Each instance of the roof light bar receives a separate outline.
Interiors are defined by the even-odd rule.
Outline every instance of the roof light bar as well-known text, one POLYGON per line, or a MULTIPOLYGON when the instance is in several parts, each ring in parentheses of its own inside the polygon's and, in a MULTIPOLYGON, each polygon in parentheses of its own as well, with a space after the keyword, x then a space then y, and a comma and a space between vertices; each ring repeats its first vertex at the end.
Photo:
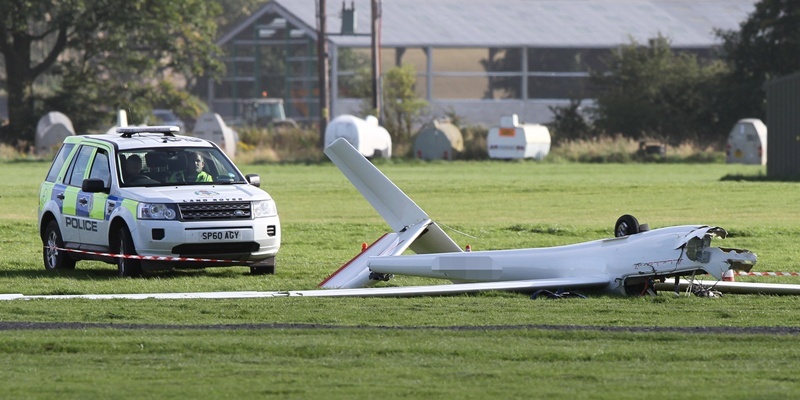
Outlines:
POLYGON ((180 131, 180 128, 177 126, 173 126, 163 125, 161 126, 135 126, 117 127, 116 129, 117 133, 121 133, 123 137, 129 137, 136 133, 160 133, 166 136, 174 136, 173 134, 180 131))

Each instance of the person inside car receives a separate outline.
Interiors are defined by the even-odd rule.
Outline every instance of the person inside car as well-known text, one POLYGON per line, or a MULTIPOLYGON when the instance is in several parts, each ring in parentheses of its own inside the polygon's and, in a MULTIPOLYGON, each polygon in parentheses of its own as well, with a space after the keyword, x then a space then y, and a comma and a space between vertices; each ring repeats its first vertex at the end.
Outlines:
POLYGON ((177 171, 170 176, 170 182, 212 182, 213 180, 210 174, 209 174, 204 170, 205 164, 204 160, 201 154, 196 152, 186 152, 187 163, 185 171, 177 171))
POLYGON ((135 154, 128 157, 125 162, 123 171, 123 180, 128 185, 142 185, 158 183, 158 182, 141 173, 142 165, 142 158, 135 154))

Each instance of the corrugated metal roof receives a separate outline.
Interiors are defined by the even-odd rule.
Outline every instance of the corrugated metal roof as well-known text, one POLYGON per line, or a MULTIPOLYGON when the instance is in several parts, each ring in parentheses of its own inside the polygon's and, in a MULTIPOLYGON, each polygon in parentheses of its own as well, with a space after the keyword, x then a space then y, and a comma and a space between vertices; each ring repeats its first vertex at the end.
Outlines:
MULTIPOLYGON (((715 29, 736 30, 754 9, 755 0, 449 0, 382 0, 382 16, 381 45, 388 47, 496 47, 519 46, 554 47, 610 47, 629 42, 630 37, 641 43, 660 34, 669 38, 675 47, 707 47, 720 42, 713 33, 715 29)), ((274 0, 264 7, 285 10, 312 30, 316 25, 316 0, 274 0)), ((346 0, 347 8, 354 4, 357 12, 357 34, 369 35, 371 13, 370 0, 346 0)), ((327 0, 328 33, 340 32, 342 0, 327 0)), ((369 36, 330 36, 330 40, 339 45, 352 46, 369 46, 369 36)))

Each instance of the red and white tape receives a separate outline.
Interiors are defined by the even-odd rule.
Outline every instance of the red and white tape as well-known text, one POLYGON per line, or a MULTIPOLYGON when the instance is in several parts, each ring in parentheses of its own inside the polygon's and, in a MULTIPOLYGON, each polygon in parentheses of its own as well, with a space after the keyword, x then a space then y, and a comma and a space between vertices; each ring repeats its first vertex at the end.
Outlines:
POLYGON ((58 251, 72 252, 77 253, 101 256, 106 257, 121 258, 154 261, 174 261, 197 262, 228 263, 249 263, 252 261, 232 260, 209 259, 201 258, 181 257, 159 256, 129 255, 88 251, 82 250, 61 248, 55 247, 54 249, 58 251))
POLYGON ((750 272, 736 271, 734 275, 741 276, 800 276, 800 273, 796 272, 750 272))

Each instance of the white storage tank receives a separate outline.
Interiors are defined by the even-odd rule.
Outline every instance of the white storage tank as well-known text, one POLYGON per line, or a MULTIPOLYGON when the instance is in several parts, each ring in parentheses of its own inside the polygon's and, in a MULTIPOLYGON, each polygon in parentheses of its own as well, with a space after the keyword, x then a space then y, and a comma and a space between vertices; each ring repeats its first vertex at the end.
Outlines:
POLYGON ((60 112, 49 112, 38 120, 36 129, 35 144, 35 148, 36 154, 43 155, 48 154, 62 144, 66 137, 75 135, 74 127, 70 119, 64 114, 60 112))
POLYGON ((487 141, 488 153, 490 158, 499 159, 514 159, 533 158, 537 160, 541 160, 549 153, 551 142, 551 137, 547 126, 536 124, 520 124, 517 114, 501 118, 500 126, 491 128, 488 134, 487 141))
POLYGON ((747 164, 766 165, 767 157, 767 126, 759 119, 742 119, 735 124, 728 137, 726 149, 726 159, 727 163, 736 163, 747 164))
POLYGON ((415 157, 426 161, 443 159, 448 161, 452 160, 460 153, 464 150, 463 136, 459 128, 453 124, 448 120, 435 120, 431 123, 426 125, 415 135, 413 149, 415 157))
POLYGON ((391 158, 392 146, 391 137, 386 129, 380 126, 376 117, 372 116, 362 119, 352 115, 345 114, 337 117, 330 121, 325 130, 325 145, 326 147, 340 137, 345 139, 365 157, 370 158, 378 157, 387 158, 391 158))
POLYGON ((218 145, 226 154, 229 158, 234 159, 238 142, 238 134, 226 124, 220 115, 212 112, 208 112, 201 115, 197 120, 193 128, 192 136, 208 140, 218 145))

